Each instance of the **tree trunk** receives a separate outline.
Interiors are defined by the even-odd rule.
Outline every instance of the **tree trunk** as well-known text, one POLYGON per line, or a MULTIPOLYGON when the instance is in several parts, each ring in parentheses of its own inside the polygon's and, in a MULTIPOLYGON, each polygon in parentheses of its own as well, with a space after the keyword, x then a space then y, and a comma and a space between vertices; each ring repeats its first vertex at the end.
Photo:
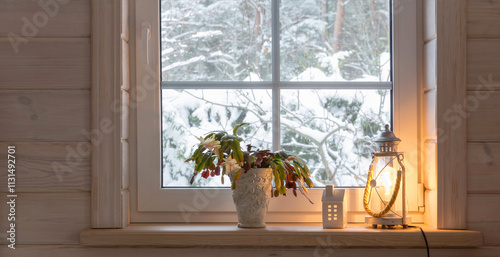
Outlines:
POLYGON ((377 19, 377 7, 375 1, 376 0, 371 0, 370 5, 372 25, 372 27, 371 25, 373 33, 372 35, 374 39, 377 34, 378 36, 379 31, 379 27, 377 19))
POLYGON ((334 44, 333 45, 333 52, 335 53, 339 51, 341 47, 342 39, 342 34, 344 25, 345 11, 344 6, 345 0, 337 0, 337 10, 335 23, 333 39, 334 44))
POLYGON ((320 42, 324 42, 327 40, 328 26, 329 19, 328 18, 328 0, 322 0, 321 3, 321 19, 323 23, 324 21, 325 27, 325 31, 321 34, 322 36, 322 41, 320 42))

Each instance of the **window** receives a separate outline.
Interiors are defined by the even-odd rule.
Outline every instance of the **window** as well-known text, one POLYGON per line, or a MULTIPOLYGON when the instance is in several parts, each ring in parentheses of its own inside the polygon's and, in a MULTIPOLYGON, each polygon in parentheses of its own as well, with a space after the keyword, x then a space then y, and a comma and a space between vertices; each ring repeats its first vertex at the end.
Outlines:
MULTIPOLYGON (((411 155, 406 161, 413 174, 409 191, 417 187, 418 180, 416 123, 417 119, 416 52, 416 4, 403 1, 405 6, 394 6, 394 19, 391 25, 390 0, 362 1, 281 1, 273 0, 245 1, 152 1, 136 3, 137 77, 138 94, 142 89, 145 101, 139 101, 137 112, 138 130, 138 212, 168 211, 172 221, 186 221, 186 213, 216 213, 233 211, 230 189, 210 188, 206 186, 221 186, 220 180, 198 180, 197 189, 188 189, 192 168, 184 163, 199 135, 222 127, 228 130, 235 124, 243 121, 252 123, 244 132, 254 146, 278 149, 282 148, 300 154, 312 168, 316 186, 330 183, 346 187, 363 186, 370 157, 370 137, 376 135, 382 125, 394 119, 395 132, 400 136, 411 155), (391 29, 393 25, 395 33, 391 43, 391 29)), ((320 204, 311 206, 301 196, 273 199, 269 211, 316 213, 304 219, 313 221, 321 210, 320 204)), ((361 196, 360 190, 349 190, 352 203, 350 212, 362 211, 355 199, 361 196)), ((310 198, 319 203, 322 189, 311 190, 310 198)), ((194 218, 188 221, 219 220, 223 218, 194 218)))

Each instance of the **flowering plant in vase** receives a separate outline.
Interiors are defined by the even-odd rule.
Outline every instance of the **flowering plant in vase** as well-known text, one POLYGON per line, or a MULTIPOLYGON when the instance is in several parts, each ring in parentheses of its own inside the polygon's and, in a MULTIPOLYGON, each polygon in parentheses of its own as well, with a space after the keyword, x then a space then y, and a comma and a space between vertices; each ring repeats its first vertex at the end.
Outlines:
POLYGON ((297 196, 297 189, 307 198, 306 193, 308 193, 307 187, 313 187, 309 169, 304 161, 298 157, 283 151, 273 152, 269 150, 261 150, 249 145, 246 146, 246 151, 241 150, 241 144, 244 140, 237 135, 238 129, 247 123, 243 123, 234 127, 232 135, 224 131, 214 131, 209 133, 204 137, 199 137, 200 142, 191 157, 186 160, 186 162, 194 161, 195 165, 194 172, 190 182, 192 184, 196 176, 201 173, 201 177, 206 178, 210 176, 221 176, 222 183, 224 183, 224 175, 228 175, 231 179, 231 187, 233 190, 237 188, 238 180, 250 170, 257 168, 268 168, 274 183, 274 188, 271 187, 271 196, 278 197, 280 194, 286 196, 287 189, 291 189, 294 195, 297 196))

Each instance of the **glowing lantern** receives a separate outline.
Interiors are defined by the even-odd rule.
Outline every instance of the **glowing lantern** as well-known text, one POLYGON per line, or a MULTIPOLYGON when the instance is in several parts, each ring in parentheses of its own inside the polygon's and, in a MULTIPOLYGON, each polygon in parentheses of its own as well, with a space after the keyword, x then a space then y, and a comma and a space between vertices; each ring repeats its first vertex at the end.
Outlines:
POLYGON ((370 224, 375 228, 379 225, 391 227, 397 225, 402 225, 405 229, 411 222, 411 217, 407 215, 405 184, 405 168, 403 163, 404 157, 403 153, 397 151, 397 146, 402 141, 393 134, 390 130, 389 125, 385 125, 385 131, 375 141, 378 147, 378 152, 372 153, 372 161, 370 165, 367 182, 364 193, 363 202, 364 209, 370 216, 365 216, 365 223, 370 224))

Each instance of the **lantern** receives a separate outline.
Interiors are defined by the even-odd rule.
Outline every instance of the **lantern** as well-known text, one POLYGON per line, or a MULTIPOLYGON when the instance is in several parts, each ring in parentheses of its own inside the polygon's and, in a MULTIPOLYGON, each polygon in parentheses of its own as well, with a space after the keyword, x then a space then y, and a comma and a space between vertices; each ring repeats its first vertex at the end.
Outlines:
POLYGON ((407 208, 405 186, 405 169, 403 161, 404 157, 403 153, 397 151, 397 147, 401 140, 395 136, 393 132, 389 130, 389 125, 385 125, 385 130, 375 141, 378 148, 378 152, 372 153, 372 161, 368 173, 368 177, 364 193, 363 202, 364 209, 370 216, 365 216, 365 224, 371 224, 375 229, 380 224, 383 228, 401 225, 406 229, 411 222, 411 217, 407 215, 407 208))

